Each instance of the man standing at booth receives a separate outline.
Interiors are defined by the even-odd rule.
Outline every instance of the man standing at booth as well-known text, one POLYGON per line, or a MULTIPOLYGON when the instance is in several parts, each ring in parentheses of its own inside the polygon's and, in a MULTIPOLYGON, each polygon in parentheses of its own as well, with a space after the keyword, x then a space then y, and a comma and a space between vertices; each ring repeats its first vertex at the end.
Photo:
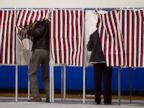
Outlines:
POLYGON ((41 20, 43 21, 39 21, 34 24, 33 25, 28 32, 29 35, 33 37, 32 55, 32 56, 30 60, 29 67, 28 77, 29 75, 30 85, 31 91, 33 98, 28 101, 32 102, 31 101, 37 102, 42 101, 39 94, 37 79, 37 70, 39 65, 41 64, 42 70, 42 78, 45 91, 46 95, 46 102, 49 102, 49 86, 48 71, 49 55, 49 21, 47 20, 41 20))
POLYGON ((42 71, 42 79, 44 87, 44 88, 46 95, 46 102, 49 102, 49 84, 48 69, 48 65, 50 60, 49 53, 49 37, 50 39, 49 32, 49 24, 50 24, 49 20, 45 19, 42 19, 39 21, 34 22, 32 25, 26 27, 25 30, 21 31, 24 33, 22 34, 28 34, 28 36, 33 38, 32 53, 32 55, 30 59, 29 67, 28 71, 28 75, 30 82, 30 88, 32 96, 33 97, 29 100, 27 101, 32 102, 41 102, 42 100, 39 93, 39 90, 37 78, 37 72, 39 65, 41 65, 42 71))
POLYGON ((101 95, 102 89, 101 85, 102 79, 103 77, 104 87, 104 104, 111 104, 112 99, 111 96, 111 90, 112 74, 112 67, 107 67, 104 55, 103 54, 101 45, 99 35, 98 30, 95 30, 90 36, 89 43, 88 41, 87 47, 88 51, 92 51, 89 62, 93 64, 94 70, 94 88, 95 100, 96 104, 101 104, 101 95))

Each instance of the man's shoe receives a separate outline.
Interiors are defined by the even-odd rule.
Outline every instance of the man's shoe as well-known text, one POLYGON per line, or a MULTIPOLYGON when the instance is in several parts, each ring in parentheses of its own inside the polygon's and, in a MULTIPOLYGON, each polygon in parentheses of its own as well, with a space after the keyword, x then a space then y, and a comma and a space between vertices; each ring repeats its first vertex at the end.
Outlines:
POLYGON ((42 102, 42 101, 41 97, 37 97, 39 96, 35 97, 34 97, 27 101, 30 102, 42 102))
POLYGON ((46 102, 49 103, 50 103, 50 99, 48 98, 46 98, 46 102))

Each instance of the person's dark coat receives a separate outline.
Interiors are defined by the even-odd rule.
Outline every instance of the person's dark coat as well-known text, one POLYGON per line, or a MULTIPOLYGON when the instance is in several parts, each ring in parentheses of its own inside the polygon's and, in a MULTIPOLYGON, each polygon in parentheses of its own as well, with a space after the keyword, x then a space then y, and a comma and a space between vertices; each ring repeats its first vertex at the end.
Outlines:
POLYGON ((94 31, 90 36, 89 43, 88 41, 87 47, 88 51, 92 51, 89 62, 90 62, 94 63, 105 62, 105 58, 102 51, 102 47, 100 41, 98 30, 94 31))
POLYGON ((33 43, 32 50, 37 49, 44 49, 49 50, 49 23, 51 23, 47 20, 42 20, 44 21, 38 21, 35 26, 30 32, 29 30, 29 35, 33 37, 33 43))

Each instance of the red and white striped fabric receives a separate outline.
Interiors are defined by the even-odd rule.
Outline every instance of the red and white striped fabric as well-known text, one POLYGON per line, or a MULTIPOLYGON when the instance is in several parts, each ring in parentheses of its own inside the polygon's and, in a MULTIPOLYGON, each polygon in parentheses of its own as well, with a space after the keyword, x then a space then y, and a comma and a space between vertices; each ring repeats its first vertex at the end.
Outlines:
POLYGON ((44 10, 38 9, 27 10, 29 9, 25 10, 17 10, 16 13, 17 15, 16 26, 21 27, 25 26, 26 25, 32 24, 32 23, 41 19, 44 19, 47 14, 49 13, 49 9, 42 9, 44 10))
POLYGON ((13 10, 2 10, 0 11, 1 15, 0 18, 1 16, 0 31, 0 64, 15 64, 15 11, 13 10))
MULTIPOLYGON (((16 25, 21 31, 21 27, 22 28, 27 25, 30 25, 36 21, 42 20, 43 19, 48 16, 50 11, 48 10, 50 9, 30 9, 32 10, 28 9, 19 9, 21 10, 16 10, 16 16, 17 14, 16 21, 16 25)), ((29 63, 29 60, 31 56, 32 43, 33 43, 32 41, 33 37, 28 37, 28 35, 27 35, 22 38, 18 35, 19 34, 17 32, 16 38, 16 63, 18 63, 20 65, 25 65, 29 63)), ((16 29, 16 33, 17 31, 18 32, 18 29, 16 29)))
POLYGON ((144 13, 143 15, 144 11, 142 10, 120 10, 119 15, 120 13, 119 19, 120 17, 120 27, 124 42, 123 40, 123 42, 125 53, 125 66, 132 67, 143 67, 144 65, 144 32, 142 31, 144 31, 143 27, 144 29, 143 21, 144 13))
POLYGON ((102 45, 102 49, 104 53, 106 60, 107 66, 123 66, 124 64, 124 54, 123 43, 123 39, 120 33, 118 17, 118 11, 116 10, 108 12, 107 13, 101 14, 98 13, 98 21, 97 26, 99 30, 99 34, 101 43, 102 45))
POLYGON ((52 57, 54 64, 62 64, 78 66, 82 66, 84 61, 83 59, 84 51, 84 15, 84 11, 82 10, 71 10, 63 9, 61 10, 53 10, 52 14, 51 15, 51 45, 52 57))

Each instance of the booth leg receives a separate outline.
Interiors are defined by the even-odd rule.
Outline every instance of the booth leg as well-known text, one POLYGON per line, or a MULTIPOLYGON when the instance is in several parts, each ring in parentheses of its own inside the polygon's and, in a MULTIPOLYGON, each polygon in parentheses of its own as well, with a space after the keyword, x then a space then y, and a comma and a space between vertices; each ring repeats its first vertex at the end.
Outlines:
POLYGON ((61 70, 61 96, 63 100, 66 98, 66 67, 65 64, 61 70))
POLYGON ((121 79, 120 68, 118 68, 118 100, 119 106, 121 103, 121 99, 120 101, 121 95, 121 79))
POLYGON ((54 66, 50 67, 52 68, 51 77, 51 85, 52 91, 51 89, 52 95, 51 94, 52 99, 52 102, 54 102, 54 66))
POLYGON ((131 83, 132 79, 131 81, 132 76, 132 72, 130 72, 129 75, 129 89, 130 93, 129 91, 130 99, 130 104, 132 104, 132 84, 131 83))
POLYGON ((15 65, 16 70, 15 77, 15 100, 17 103, 18 99, 18 65, 15 65))
POLYGON ((85 92, 85 77, 86 69, 84 65, 83 70, 83 102, 84 104, 86 100, 85 97, 86 93, 85 92))

